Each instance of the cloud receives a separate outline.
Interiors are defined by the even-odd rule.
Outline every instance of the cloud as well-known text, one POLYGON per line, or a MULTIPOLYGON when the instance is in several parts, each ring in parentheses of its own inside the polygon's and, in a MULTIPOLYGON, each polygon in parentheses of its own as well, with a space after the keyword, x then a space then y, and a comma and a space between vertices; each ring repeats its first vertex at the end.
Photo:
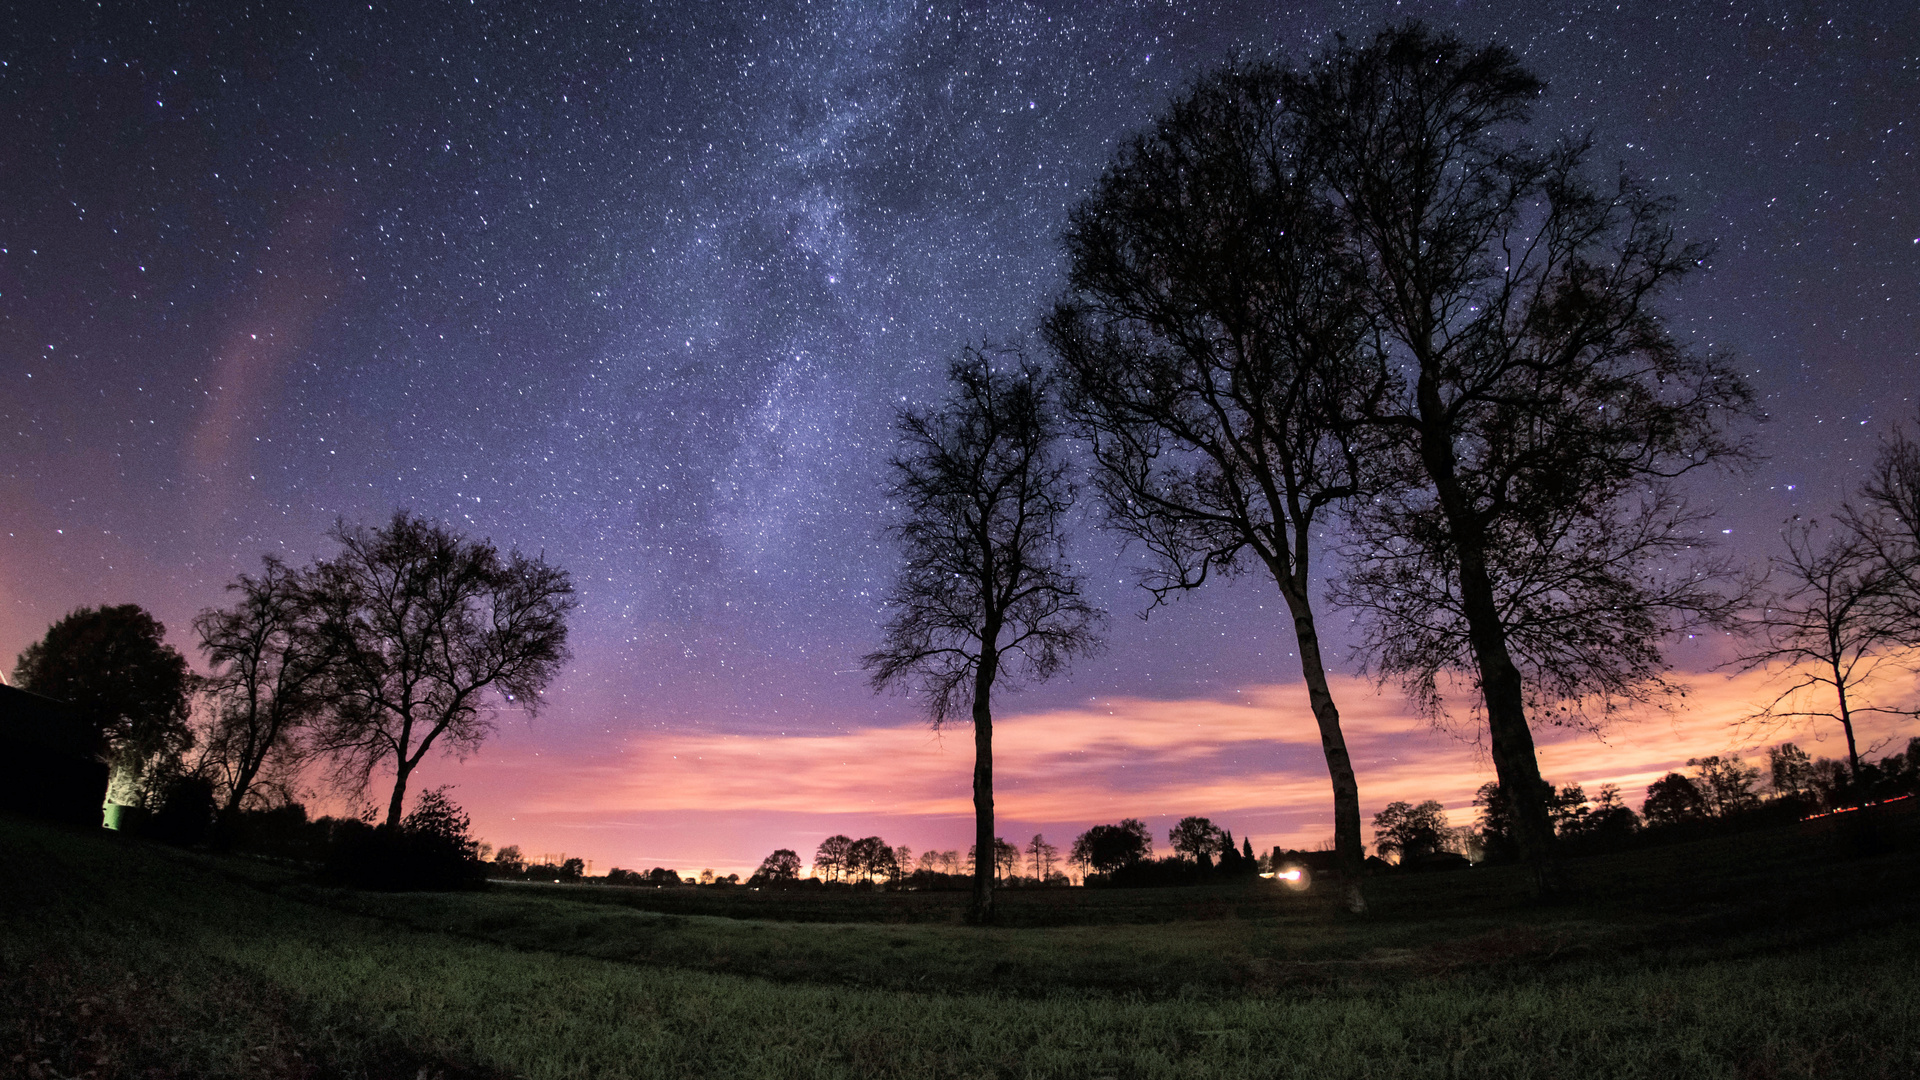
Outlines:
MULTIPOLYGON (((895 842, 965 847, 971 822, 972 728, 911 725, 858 727, 829 733, 733 734, 678 730, 632 734, 605 752, 542 753, 528 744, 463 766, 462 788, 495 807, 512 806, 513 828, 553 829, 576 847, 638 845, 653 851, 707 850, 707 864, 736 867, 779 845, 803 851, 832 831, 885 835, 895 842)), ((1303 684, 1251 686, 1226 697, 1173 700, 1116 697, 1075 708, 1023 713, 1008 707, 994 727, 996 817, 1008 837, 1045 830, 1059 842, 1093 823, 1140 816, 1160 835, 1180 815, 1207 815, 1262 845, 1312 846, 1331 837, 1330 787, 1303 684)), ((1790 732, 1739 724, 1781 686, 1778 676, 1755 672, 1742 675, 1694 674, 1684 699, 1620 716, 1601 733, 1549 728, 1535 733, 1542 772, 1555 783, 1617 784, 1630 804, 1638 806, 1647 784, 1693 758, 1722 752, 1751 757, 1773 743, 1795 737, 1815 755, 1843 756, 1837 726, 1790 732)), ((1495 774, 1464 717, 1453 734, 1417 718, 1400 695, 1345 676, 1332 684, 1368 819, 1391 801, 1439 799, 1459 825, 1473 821, 1473 793, 1495 774)), ((1904 735, 1889 718, 1863 720, 1863 744, 1904 735)), ((647 861, 628 855, 620 866, 647 861)))

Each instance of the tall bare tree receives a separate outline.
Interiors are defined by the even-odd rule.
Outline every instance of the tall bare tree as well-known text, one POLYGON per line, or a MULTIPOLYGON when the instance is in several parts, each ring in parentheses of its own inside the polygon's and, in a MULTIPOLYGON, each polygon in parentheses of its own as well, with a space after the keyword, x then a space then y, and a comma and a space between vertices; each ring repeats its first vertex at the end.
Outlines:
POLYGON ((493 732, 493 713, 503 703, 537 714, 541 693, 566 660, 566 618, 576 602, 567 572, 514 550, 503 556, 490 542, 470 540, 443 525, 399 511, 384 529, 337 525, 330 535, 342 545, 338 555, 313 567, 312 592, 329 658, 326 692, 329 706, 315 745, 335 760, 337 779, 362 791, 377 768, 395 771, 385 823, 400 824, 409 776, 436 743, 460 753, 473 750, 493 732))
POLYGON ((222 799, 221 817, 230 817, 244 805, 259 779, 297 766, 303 754, 297 735, 318 713, 323 695, 317 693, 325 671, 325 649, 307 594, 304 576, 269 554, 258 577, 243 574, 227 588, 239 596, 233 607, 203 610, 192 624, 213 671, 200 683, 213 705, 213 715, 201 747, 200 766, 216 784, 222 799))
MULTIPOLYGON (((976 850, 994 852, 992 701, 994 692, 1057 674, 1072 657, 1095 648, 1102 614, 1087 603, 1065 554, 1065 519, 1075 498, 1046 376, 1037 365, 1012 352, 993 357, 970 347, 949 367, 949 399, 935 411, 902 410, 889 494, 901 516, 893 529, 906 561, 886 601, 890 611, 880 648, 864 658, 876 690, 895 685, 919 696, 936 727, 968 708, 974 726, 976 850)), ((970 918, 981 923, 993 921, 994 858, 976 860, 970 918)))
POLYGON ((1337 854, 1350 908, 1363 911, 1361 823, 1357 782, 1329 684, 1311 596, 1313 552, 1330 509, 1366 489, 1363 467, 1383 458, 1377 435, 1353 422, 1392 387, 1392 378, 1370 349, 1360 267, 1340 241, 1338 219, 1316 186, 1317 167, 1287 106, 1285 72, 1268 64, 1231 64, 1205 76, 1120 153, 1095 190, 1074 212, 1064 239, 1069 257, 1069 293, 1047 322, 1047 337, 1066 374, 1068 403, 1078 431, 1091 442, 1108 521, 1154 557, 1141 579, 1158 604, 1171 594, 1256 565, 1273 578, 1287 606, 1332 786, 1337 854))
POLYGON ((1724 616, 1728 603, 1687 564, 1699 523, 1670 481, 1707 464, 1740 461, 1745 447, 1730 426, 1751 411, 1752 392, 1726 359, 1697 353, 1673 339, 1652 304, 1706 254, 1675 237, 1668 204, 1624 177, 1604 188, 1583 174, 1591 143, 1583 138, 1535 148, 1520 133, 1545 85, 1501 45, 1475 46, 1414 24, 1388 29, 1363 46, 1339 41, 1289 87, 1343 237, 1362 267, 1372 331, 1399 381, 1373 414, 1413 463, 1404 485, 1362 505, 1357 552, 1364 558, 1343 596, 1372 618, 1371 652, 1381 672, 1400 675, 1429 707, 1441 709, 1440 675, 1460 671, 1476 683, 1500 785, 1513 804, 1516 839, 1543 886, 1551 884, 1550 788, 1539 776, 1528 710, 1578 722, 1592 709, 1664 695, 1662 635, 1707 613, 1724 616))

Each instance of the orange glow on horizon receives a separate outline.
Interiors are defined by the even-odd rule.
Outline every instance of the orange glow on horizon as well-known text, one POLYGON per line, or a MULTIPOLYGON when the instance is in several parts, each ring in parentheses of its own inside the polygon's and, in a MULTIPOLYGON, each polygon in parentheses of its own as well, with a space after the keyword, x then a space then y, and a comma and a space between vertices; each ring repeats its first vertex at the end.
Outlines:
MULTIPOLYGON (((463 765, 446 764, 431 783, 456 782, 481 834, 499 845, 595 851, 597 865, 749 874, 773 847, 790 847, 808 862, 818 841, 833 833, 884 836, 890 843, 964 851, 971 842, 971 730, 963 724, 943 732, 912 723, 806 735, 649 732, 615 737, 590 757, 542 753, 529 734, 516 734, 463 765)), ((1044 830, 1060 848, 1091 824, 1138 816, 1159 839, 1173 820, 1192 813, 1209 817, 1260 847, 1317 848, 1332 837, 1328 779, 1303 684, 1248 687, 1226 699, 1114 699, 1084 706, 1027 713, 1005 705, 995 725, 996 818, 1009 841, 1044 830)), ((1669 710, 1647 709, 1620 716, 1601 733, 1549 728, 1535 732, 1542 773, 1555 784, 1581 783, 1590 795, 1611 782, 1637 810, 1647 785, 1694 757, 1725 753, 1750 758, 1774 743, 1796 740, 1814 756, 1839 756, 1836 725, 1777 730, 1738 724, 1780 686, 1776 675, 1692 675, 1687 694, 1669 710)), ((1401 697, 1356 677, 1337 677, 1333 688, 1360 783, 1364 820, 1392 801, 1440 800, 1455 825, 1474 821, 1473 795, 1494 773, 1481 746, 1417 719, 1401 697)), ((1863 722, 1862 748, 1903 735, 1889 717, 1863 722)))

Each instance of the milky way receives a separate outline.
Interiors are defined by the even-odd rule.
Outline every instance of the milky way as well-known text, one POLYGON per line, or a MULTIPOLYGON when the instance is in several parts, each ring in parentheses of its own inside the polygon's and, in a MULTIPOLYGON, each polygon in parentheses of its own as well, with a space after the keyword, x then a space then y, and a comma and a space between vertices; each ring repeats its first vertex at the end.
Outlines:
MULTIPOLYGON (((183 634, 192 615, 267 550, 309 558, 336 517, 373 522, 403 505, 569 567, 581 589, 575 655, 541 736, 555 753, 586 753, 637 730, 806 731, 913 720, 905 702, 871 695, 858 668, 892 564, 878 484, 897 406, 932 401, 945 360, 969 341, 1019 339, 1062 284, 1058 232, 1124 135, 1146 123, 1184 81, 1229 53, 1301 57, 1338 29, 1358 36, 1405 16, 1511 45, 1552 84, 1535 135, 1593 130, 1603 172, 1618 163, 1676 199, 1682 230, 1717 246, 1713 272, 1688 281, 1666 309, 1684 338, 1740 356, 1773 419, 1759 432, 1768 463, 1700 490, 1723 511, 1712 531, 1744 555, 1764 554, 1787 515, 1831 510, 1888 422, 1913 416, 1920 338, 1920 15, 1894 1, 1827 17, 1744 4, 1513 5, 475 4, 10 8, 0 44, 0 654, 10 657, 74 605, 135 600, 183 634)), ((1200 697, 1296 677, 1270 588, 1249 577, 1136 621, 1143 600, 1111 538, 1089 533, 1079 557, 1115 618, 1111 648, 1021 704, 1060 707, 1105 696, 1200 697)))

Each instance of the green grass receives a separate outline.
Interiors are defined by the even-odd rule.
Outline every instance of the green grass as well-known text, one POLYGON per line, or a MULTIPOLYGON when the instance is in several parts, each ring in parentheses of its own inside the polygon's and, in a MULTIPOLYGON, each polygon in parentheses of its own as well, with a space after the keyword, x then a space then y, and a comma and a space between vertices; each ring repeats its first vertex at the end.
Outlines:
POLYGON ((1374 916, 1351 920, 1321 900, 1253 888, 1007 894, 1010 929, 958 926, 954 898, 842 896, 838 923, 832 897, 704 890, 496 889, 473 895, 371 895, 316 888, 276 868, 0 819, 0 856, 14 873, 0 889, 0 1073, 25 1076, 1038 1077, 1896 1077, 1920 1075, 1920 870, 1908 812, 1867 842, 1835 822, 1575 863, 1580 901, 1536 905, 1516 876, 1495 870, 1374 880, 1374 916))

